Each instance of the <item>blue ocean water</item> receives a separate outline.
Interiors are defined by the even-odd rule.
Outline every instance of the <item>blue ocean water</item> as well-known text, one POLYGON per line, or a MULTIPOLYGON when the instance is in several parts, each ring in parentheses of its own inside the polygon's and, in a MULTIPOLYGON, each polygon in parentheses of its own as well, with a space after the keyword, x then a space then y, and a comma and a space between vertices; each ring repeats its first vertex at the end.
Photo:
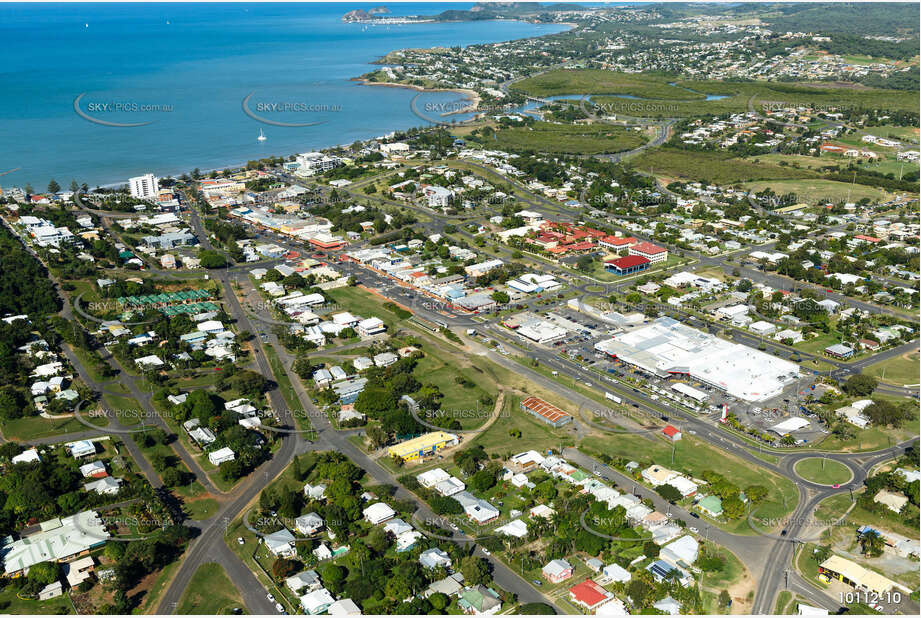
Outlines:
MULTIPOLYGON (((0 84, 0 175, 0 186, 31 184, 41 191, 52 177, 66 188, 72 179, 92 185, 124 182, 128 177, 151 171, 160 176, 173 175, 195 168, 219 168, 270 155, 285 155, 363 139, 426 123, 411 112, 410 102, 417 93, 409 89, 362 85, 349 79, 374 69, 370 63, 391 50, 497 42, 562 31, 567 27, 507 21, 370 26, 342 23, 341 16, 347 11, 381 4, 254 4, 76 4, 0 4, 0 84), (322 124, 294 127, 263 124, 244 113, 242 102, 249 95, 248 109, 274 122, 322 124), (73 108, 79 96, 78 109, 93 118, 115 123, 150 123, 134 127, 101 126, 79 116, 73 108), (256 141, 261 128, 267 140, 256 141)), ((469 8, 473 3, 390 4, 394 15, 434 14, 449 8, 469 8)), ((426 101, 457 101, 456 93, 425 94, 426 101)))

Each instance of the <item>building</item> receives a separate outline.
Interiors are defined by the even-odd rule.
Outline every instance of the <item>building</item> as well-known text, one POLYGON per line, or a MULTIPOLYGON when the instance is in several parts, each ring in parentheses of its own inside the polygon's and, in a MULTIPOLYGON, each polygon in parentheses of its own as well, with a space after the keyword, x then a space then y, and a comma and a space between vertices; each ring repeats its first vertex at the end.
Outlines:
POLYGON ((365 520, 372 524, 379 524, 392 518, 393 518, 396 513, 390 506, 382 502, 378 502, 369 506, 363 510, 363 516, 365 520))
POLYGON ((129 187, 131 196, 138 199, 152 199, 157 198, 159 191, 158 179, 151 173, 142 176, 129 178, 129 187))
POLYGON ((521 401, 520 406, 522 410, 527 412, 546 423, 556 428, 560 427, 572 421, 573 417, 547 402, 536 397, 529 397, 521 401))
POLYGON ((413 461, 422 459, 426 456, 431 455, 442 449, 459 444, 459 437, 455 434, 448 433, 443 431, 437 431, 425 434, 393 446, 389 447, 388 452, 389 455, 399 457, 405 461, 413 461))
POLYGON ((605 261, 605 269, 617 275, 627 275, 646 270, 652 262, 647 257, 638 255, 630 255, 612 260, 605 261))
POLYGON ((495 592, 481 584, 478 584, 464 590, 460 595, 458 601, 458 606, 463 610, 465 614, 482 615, 493 615, 498 613, 501 608, 501 601, 495 592))
POLYGON ((443 209, 449 207, 454 195, 452 191, 443 187, 435 185, 427 186, 423 189, 429 207, 433 209, 443 209))
POLYGON ((758 402, 780 395, 786 387, 798 379, 800 372, 798 364, 759 351, 744 345, 727 341, 685 325, 669 317, 657 318, 650 324, 596 343, 595 349, 649 374, 664 378, 671 376, 688 376, 748 402, 758 402))
POLYGON ((326 612, 335 601, 327 589, 321 587, 301 597, 300 602, 302 609, 309 615, 317 615, 326 612))
POLYGON ((281 528, 280 530, 264 536, 263 541, 269 551, 276 557, 293 557, 296 553, 295 544, 296 540, 293 534, 286 528, 281 528))
POLYGON ((664 248, 648 242, 640 242, 628 248, 628 256, 640 256, 646 258, 653 264, 666 261, 668 257, 668 250, 664 248))
POLYGON ((713 495, 709 495, 701 499, 697 504, 699 509, 712 517, 717 518, 722 515, 723 511, 721 499, 717 496, 713 495))
POLYGON ((681 440, 682 436, 681 432, 678 429, 671 425, 667 425, 661 432, 672 441, 675 442, 681 440))
POLYGON ((208 454, 208 458, 211 464, 217 466, 225 462, 231 461, 235 459, 235 454, 233 450, 228 447, 226 447, 213 451, 208 454))
POLYGON ((591 579, 586 580, 569 588, 570 601, 589 612, 593 612, 603 605, 615 598, 613 594, 591 579))
POLYGON ((910 592, 902 586, 875 572, 865 568, 858 564, 840 556, 834 555, 823 562, 818 568, 820 576, 824 575, 826 579, 836 579, 859 590, 880 595, 884 595, 894 589, 905 589, 906 593, 910 592))
POLYGON ((327 610, 328 615, 361 615, 361 609, 349 598, 342 599, 335 602, 330 605, 327 610))
POLYGON ((564 559, 554 559, 542 568, 542 576, 552 583, 559 583, 571 577, 573 573, 573 568, 571 564, 564 559))
POLYGON ((286 585, 295 595, 305 589, 309 592, 319 589, 322 585, 319 576, 315 570, 307 570, 287 578, 285 581, 286 585))
POLYGON ((444 551, 437 547, 428 549, 422 552, 419 557, 419 561, 422 566, 428 569, 433 569, 439 567, 451 568, 452 561, 449 555, 444 551))
POLYGON ((846 344, 838 343, 827 347, 823 350, 825 354, 834 358, 841 359, 849 359, 855 354, 855 350, 846 344))
POLYGON ((0 556, 3 560, 5 573, 9 577, 24 575, 32 565, 45 561, 64 562, 88 553, 91 549, 104 545, 110 535, 96 511, 84 511, 68 517, 52 519, 39 524, 39 531, 18 540, 6 537, 0 546, 0 556))
POLYGON ((295 526, 298 531, 306 536, 310 536, 314 535, 324 527, 324 521, 316 512, 311 512, 307 514, 300 516, 295 519, 295 526))

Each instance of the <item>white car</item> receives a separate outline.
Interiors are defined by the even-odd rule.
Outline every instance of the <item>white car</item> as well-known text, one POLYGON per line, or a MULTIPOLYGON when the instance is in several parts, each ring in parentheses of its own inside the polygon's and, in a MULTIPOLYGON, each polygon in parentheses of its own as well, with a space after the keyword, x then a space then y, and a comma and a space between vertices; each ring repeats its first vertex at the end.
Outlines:
POLYGON ((281 604, 276 602, 275 605, 275 609, 280 613, 285 611, 284 606, 281 604))
POLYGON ((484 555, 489 556, 491 555, 490 551, 485 548, 486 547, 481 547, 481 550, 484 555))
POLYGON ((274 603, 277 601, 276 600, 272 593, 267 593, 266 597, 270 602, 274 603))
POLYGON ((689 527, 688 530, 692 533, 696 534, 700 531, 695 527, 689 527))
POLYGON ((245 543, 243 537, 238 537, 237 539, 237 543, 240 545, 244 545, 245 543))

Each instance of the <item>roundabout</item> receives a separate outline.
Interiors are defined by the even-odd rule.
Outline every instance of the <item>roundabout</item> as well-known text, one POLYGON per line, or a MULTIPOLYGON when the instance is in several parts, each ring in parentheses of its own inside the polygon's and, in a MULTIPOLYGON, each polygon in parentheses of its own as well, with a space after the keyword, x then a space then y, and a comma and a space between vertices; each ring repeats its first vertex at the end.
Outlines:
POLYGON ((842 463, 835 460, 822 457, 810 457, 798 460, 794 466, 794 472, 798 477, 815 484, 832 487, 836 487, 849 483, 853 478, 853 473, 849 467, 842 463))

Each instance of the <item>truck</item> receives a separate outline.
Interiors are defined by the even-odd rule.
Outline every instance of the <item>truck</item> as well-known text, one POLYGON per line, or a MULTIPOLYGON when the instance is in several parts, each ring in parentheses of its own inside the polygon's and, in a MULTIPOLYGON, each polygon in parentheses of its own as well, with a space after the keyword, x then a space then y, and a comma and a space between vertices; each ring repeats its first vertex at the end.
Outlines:
POLYGON ((622 403, 622 399, 619 397, 609 392, 605 392, 605 398, 619 404, 620 403, 622 403))

